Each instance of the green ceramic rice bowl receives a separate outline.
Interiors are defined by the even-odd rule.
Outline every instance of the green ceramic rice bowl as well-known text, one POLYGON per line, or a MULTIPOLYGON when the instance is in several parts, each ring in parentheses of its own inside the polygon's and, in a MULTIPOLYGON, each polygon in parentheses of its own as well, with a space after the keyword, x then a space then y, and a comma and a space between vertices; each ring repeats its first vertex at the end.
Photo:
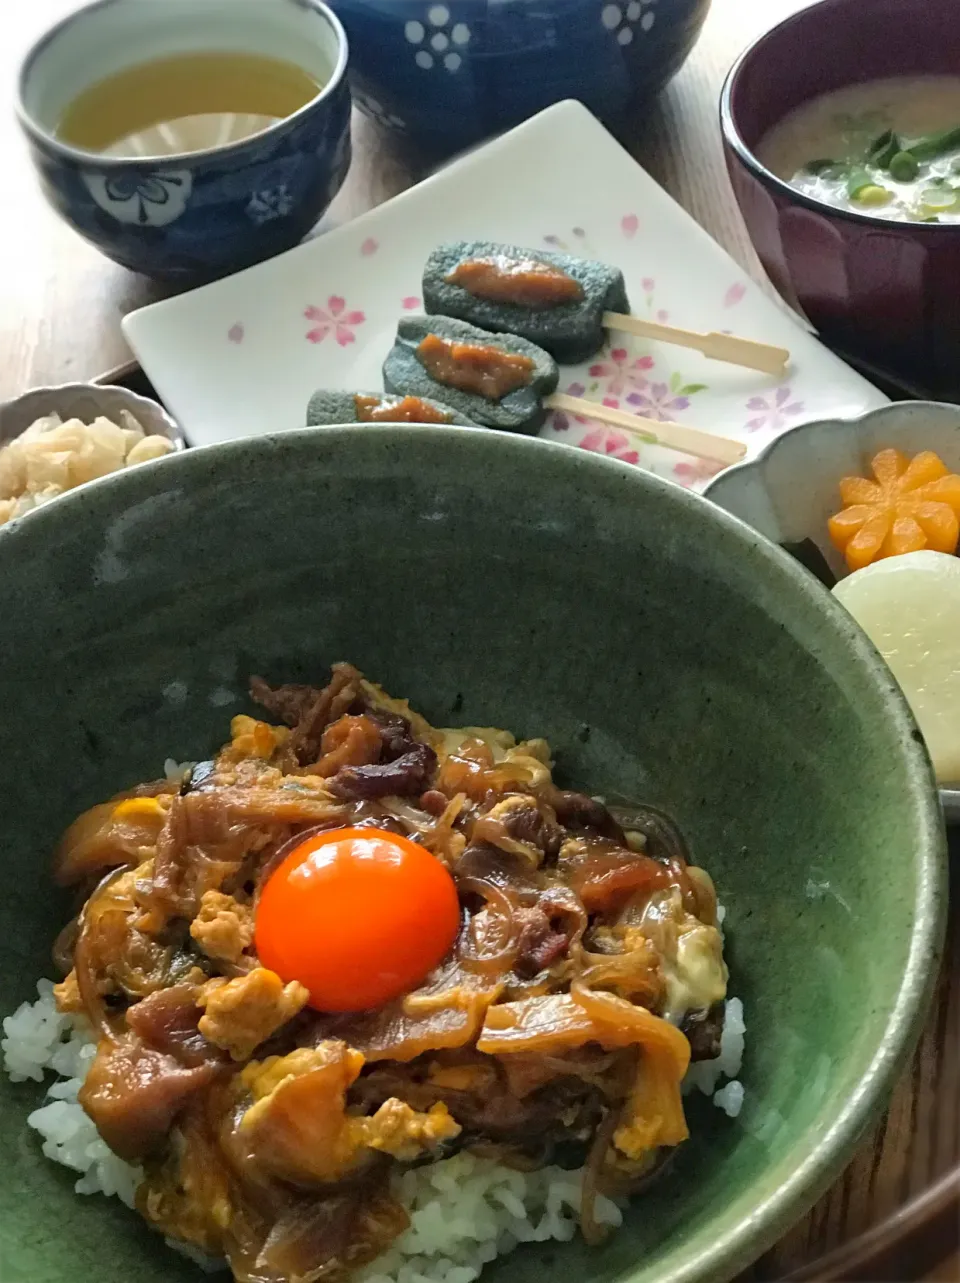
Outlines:
MULTIPOLYGON (((550 738, 561 782, 656 803, 675 815, 725 903, 730 992, 743 999, 748 1027, 742 1113, 730 1120, 704 1097, 689 1097, 690 1140, 604 1248, 554 1244, 523 1247, 490 1270, 505 1283, 530 1283, 557 1269, 591 1283, 722 1283, 770 1246, 835 1178, 906 1063, 925 1011, 942 940, 946 876, 942 822, 929 763, 909 713, 886 668, 840 608, 787 556, 709 503, 637 470, 567 447, 474 429, 379 426, 317 429, 196 450, 96 482, 0 531, 0 721, 7 750, 0 760, 0 857, 6 876, 0 910, 0 1012, 12 1012, 51 971, 50 946, 71 908, 49 881, 46 853, 79 810, 177 760, 200 759, 223 740, 253 670, 272 680, 322 680, 331 661, 349 659, 439 724, 488 724, 550 738)), ((44 1091, 0 1077, 0 1142, 11 1159, 0 1178, 0 1275, 6 1283, 182 1283, 202 1277, 114 1200, 77 1197, 70 1172, 46 1160, 25 1121, 44 1091)))

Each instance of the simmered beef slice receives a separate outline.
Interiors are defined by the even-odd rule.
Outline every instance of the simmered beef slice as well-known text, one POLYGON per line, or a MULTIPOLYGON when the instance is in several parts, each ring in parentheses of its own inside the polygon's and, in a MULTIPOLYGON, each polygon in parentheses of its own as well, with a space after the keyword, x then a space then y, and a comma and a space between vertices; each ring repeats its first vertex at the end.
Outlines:
POLYGON ((218 1064, 210 1061, 188 1068, 172 1055, 147 1046, 137 1035, 129 1033, 116 1040, 103 1039, 78 1096, 79 1102, 95 1124, 101 1136, 113 1151, 126 1161, 138 1161, 166 1143, 176 1117, 195 1095, 205 1089, 221 1071, 218 1064))
POLYGON ((333 666, 330 683, 321 690, 311 687, 289 685, 271 689, 262 678, 252 677, 250 683, 250 694, 253 699, 294 728, 290 740, 290 748, 302 766, 317 759, 320 753, 323 732, 327 726, 348 711, 357 699, 360 690, 361 674, 350 664, 337 664, 333 666))
POLYGON ((434 750, 425 744, 417 743, 411 749, 392 761, 371 765, 343 768, 330 780, 329 789, 336 797, 351 801, 372 799, 386 796, 417 797, 429 786, 436 768, 437 759, 434 750))

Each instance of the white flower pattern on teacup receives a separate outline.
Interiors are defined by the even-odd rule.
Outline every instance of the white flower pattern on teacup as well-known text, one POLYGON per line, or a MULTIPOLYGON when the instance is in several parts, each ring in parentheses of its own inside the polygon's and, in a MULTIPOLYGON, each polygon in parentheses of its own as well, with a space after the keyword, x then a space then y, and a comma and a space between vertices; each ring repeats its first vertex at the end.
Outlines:
POLYGON ((124 172, 113 175, 89 172, 82 173, 83 181, 97 205, 119 222, 144 226, 161 227, 171 224, 185 212, 192 192, 192 173, 188 170, 173 170, 160 172, 135 174, 124 172))
POLYGON ((286 183, 273 187, 253 193, 246 209, 247 216, 259 226, 273 220, 284 217, 290 213, 293 208, 294 202, 286 183))
POLYGON ((405 121, 400 117, 388 111, 378 100, 367 94, 353 90, 354 103, 370 117, 385 127, 403 131, 407 128, 405 121))
POLYGON ((435 3, 427 6, 423 20, 410 20, 405 24, 404 33, 408 43, 417 47, 414 57, 417 66, 424 70, 430 70, 439 65, 451 73, 457 72, 463 63, 463 52, 471 39, 470 25, 460 20, 451 24, 451 13, 447 4, 435 3))
POLYGON ((636 28, 644 33, 649 32, 655 23, 656 17, 652 7, 657 0, 621 0, 621 3, 604 3, 601 8, 600 19, 603 26, 608 30, 616 33, 617 43, 624 47, 633 41, 636 28))

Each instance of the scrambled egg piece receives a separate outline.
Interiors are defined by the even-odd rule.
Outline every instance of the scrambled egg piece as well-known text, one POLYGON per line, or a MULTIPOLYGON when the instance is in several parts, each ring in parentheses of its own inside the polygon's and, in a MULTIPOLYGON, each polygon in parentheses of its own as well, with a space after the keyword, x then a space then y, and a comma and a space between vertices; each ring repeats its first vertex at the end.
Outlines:
POLYGON ((728 973, 723 957, 723 940, 718 929, 685 912, 679 890, 675 889, 666 894, 652 897, 643 915, 639 931, 652 942, 660 956, 660 967, 665 989, 664 1015, 671 1020, 679 1019, 689 1011, 708 1009, 726 997, 728 973))
POLYGON ((245 715, 236 715, 231 722, 231 744, 223 749, 218 759, 218 763, 238 762, 252 758, 268 761, 277 749, 282 747, 290 737, 291 731, 286 727, 272 725, 245 715))
POLYGON ((346 1114, 346 1093, 359 1074, 365 1060, 362 1054, 339 1040, 325 1040, 315 1048, 301 1048, 285 1056, 252 1063, 242 1071, 241 1081, 256 1099, 241 1120, 240 1130, 252 1154, 278 1176, 287 1179, 324 1182, 340 1180, 371 1148, 408 1162, 443 1141, 459 1134, 460 1128, 441 1102, 422 1114, 396 1098, 386 1100, 371 1118, 346 1114))
POLYGON ((685 1119, 675 1065, 661 1047, 645 1046, 641 1049, 635 1081, 623 1112, 622 1121, 614 1135, 614 1143, 617 1149, 629 1159, 639 1162, 649 1150, 662 1146, 678 1145, 689 1136, 685 1119))
POLYGON ((396 1098, 391 1098, 384 1102, 372 1117, 348 1120, 349 1128, 358 1141, 368 1147, 388 1154, 401 1161, 412 1161, 423 1151, 459 1134, 461 1128, 450 1115, 445 1104, 438 1102, 425 1113, 415 1111, 406 1103, 396 1098))
POLYGON ((80 994, 75 969, 73 969, 63 981, 54 986, 53 993, 57 1011, 63 1014, 75 1014, 85 1012, 85 1006, 80 994))
POLYGON ((302 1010, 309 1000, 309 991, 295 980, 284 986, 279 976, 266 968, 258 967, 247 974, 228 981, 216 980, 207 983, 196 1002, 205 1012, 198 1025, 199 1031, 214 1044, 226 1050, 237 1061, 247 1060, 257 1047, 302 1010))
POLYGON ((191 936, 209 958, 237 964, 254 939, 254 915, 251 908, 236 901, 233 897, 217 891, 207 891, 202 896, 199 910, 190 927, 191 936))

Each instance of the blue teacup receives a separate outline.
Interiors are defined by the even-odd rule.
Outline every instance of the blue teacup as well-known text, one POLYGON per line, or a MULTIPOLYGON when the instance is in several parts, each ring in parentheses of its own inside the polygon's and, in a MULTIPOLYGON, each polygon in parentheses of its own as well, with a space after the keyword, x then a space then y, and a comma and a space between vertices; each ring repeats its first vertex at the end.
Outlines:
POLYGON ((18 111, 46 197, 67 222, 111 259, 150 277, 176 283, 196 282, 238 270, 296 245, 318 221, 342 185, 350 163, 350 95, 346 79, 347 41, 339 19, 319 0, 100 0, 68 17, 39 40, 24 60, 19 82, 18 111), (316 97, 292 115, 241 141, 175 155, 128 158, 89 152, 60 141, 55 132, 66 108, 87 88, 120 71, 174 54, 212 53, 265 54, 297 65, 323 86, 316 97))

